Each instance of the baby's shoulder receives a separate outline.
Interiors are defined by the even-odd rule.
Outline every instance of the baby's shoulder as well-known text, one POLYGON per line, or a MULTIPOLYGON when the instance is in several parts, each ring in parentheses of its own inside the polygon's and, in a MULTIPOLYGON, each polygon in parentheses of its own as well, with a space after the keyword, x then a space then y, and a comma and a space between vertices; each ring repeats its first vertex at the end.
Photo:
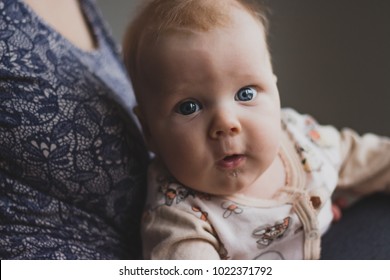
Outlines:
POLYGON ((297 150, 301 153, 304 151, 312 155, 316 154, 316 157, 326 158, 334 166, 338 168, 340 163, 341 136, 339 131, 334 126, 328 125, 322 125, 317 122, 317 120, 310 115, 306 114, 302 114, 291 108, 282 109, 281 115, 283 128, 289 135, 289 140, 292 141, 297 150))
POLYGON ((282 110, 282 122, 284 129, 293 134, 295 139, 299 141, 299 137, 310 142, 319 148, 324 149, 338 149, 340 144, 340 134, 338 130, 333 126, 329 125, 323 125, 319 124, 315 118, 308 114, 304 114, 298 113, 295 109, 287 108, 282 110))

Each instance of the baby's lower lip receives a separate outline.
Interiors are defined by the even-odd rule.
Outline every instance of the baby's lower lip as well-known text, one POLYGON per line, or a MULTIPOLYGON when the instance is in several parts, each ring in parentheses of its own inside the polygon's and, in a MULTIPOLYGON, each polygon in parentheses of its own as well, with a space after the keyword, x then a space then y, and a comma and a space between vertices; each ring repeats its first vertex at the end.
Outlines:
POLYGON ((244 162, 246 158, 244 155, 241 155, 237 154, 239 155, 234 155, 228 156, 218 161, 218 166, 224 169, 231 170, 231 169, 235 169, 242 165, 244 162))

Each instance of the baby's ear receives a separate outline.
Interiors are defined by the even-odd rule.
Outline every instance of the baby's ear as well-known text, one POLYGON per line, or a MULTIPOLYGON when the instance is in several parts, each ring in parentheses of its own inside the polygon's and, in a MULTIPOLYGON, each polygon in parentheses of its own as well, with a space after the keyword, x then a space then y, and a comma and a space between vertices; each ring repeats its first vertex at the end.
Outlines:
POLYGON ((150 150, 155 153, 155 147, 154 142, 152 138, 149 126, 141 109, 138 105, 133 108, 133 109, 134 114, 136 115, 141 125, 144 138, 145 141, 149 150, 150 150))
POLYGON ((277 83, 278 79, 276 75, 274 73, 273 76, 275 83, 277 83))

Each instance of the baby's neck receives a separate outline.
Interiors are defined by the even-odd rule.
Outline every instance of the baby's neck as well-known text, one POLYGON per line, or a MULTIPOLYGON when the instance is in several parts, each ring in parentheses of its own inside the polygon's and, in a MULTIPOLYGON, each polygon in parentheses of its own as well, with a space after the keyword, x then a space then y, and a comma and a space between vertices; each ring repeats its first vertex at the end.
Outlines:
POLYGON ((266 199, 271 199, 275 194, 278 190, 286 185, 286 170, 280 154, 274 158, 274 160, 268 169, 250 186, 239 193, 241 195, 253 198, 266 199))

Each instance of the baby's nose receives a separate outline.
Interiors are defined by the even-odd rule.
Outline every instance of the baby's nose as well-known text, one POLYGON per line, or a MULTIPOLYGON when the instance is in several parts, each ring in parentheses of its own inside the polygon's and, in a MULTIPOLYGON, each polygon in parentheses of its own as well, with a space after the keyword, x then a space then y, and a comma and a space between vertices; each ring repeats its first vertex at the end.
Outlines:
POLYGON ((217 139, 223 137, 229 136, 233 136, 239 134, 241 131, 241 125, 239 120, 235 114, 226 110, 224 111, 218 111, 215 115, 210 128, 210 137, 214 139, 217 139))

